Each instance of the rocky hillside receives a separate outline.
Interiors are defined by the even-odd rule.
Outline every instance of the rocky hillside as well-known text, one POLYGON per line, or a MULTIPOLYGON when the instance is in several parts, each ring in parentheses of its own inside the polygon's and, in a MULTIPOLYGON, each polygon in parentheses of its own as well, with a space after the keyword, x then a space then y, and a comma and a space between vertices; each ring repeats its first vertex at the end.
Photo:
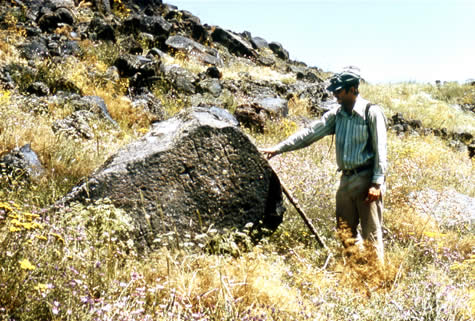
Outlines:
MULTIPOLYGON (((332 103, 330 94, 325 90, 324 79, 328 75, 317 67, 308 67, 305 63, 289 60, 289 52, 277 42, 269 42, 248 32, 239 34, 216 26, 209 26, 191 13, 157 0, 153 1, 97 0, 91 2, 67 0, 12 0, 0 8, 1 28, 14 35, 3 42, 0 85, 32 112, 46 111, 50 105, 70 105, 74 112, 62 119, 56 119, 52 126, 54 133, 66 133, 84 139, 92 139, 94 135, 90 127, 91 111, 113 126, 118 124, 107 110, 112 109, 102 97, 91 93, 91 85, 115 84, 124 90, 120 93, 128 99, 131 105, 147 114, 150 121, 161 121, 171 115, 165 104, 172 102, 182 107, 199 106, 216 106, 231 110, 242 125, 263 131, 267 119, 288 116, 289 103, 305 100, 309 111, 319 114, 326 110, 332 103), (59 67, 87 60, 92 54, 101 62, 99 71, 97 63, 84 72, 88 80, 65 75, 59 67)), ((423 129, 418 120, 406 120, 399 114, 390 119, 398 132, 415 130, 434 133, 468 146, 473 157, 472 133, 451 133, 441 129, 423 129)))
MULTIPOLYGON (((383 270, 364 253, 349 253, 335 236, 334 193, 340 176, 336 169, 331 137, 321 140, 307 148, 266 161, 255 147, 272 145, 332 106, 333 100, 324 85, 330 73, 289 59, 289 54, 279 43, 205 24, 193 14, 157 0, 5 0, 0 4, 0 254, 0 320, 429 320, 471 320, 475 310, 473 232, 475 193, 473 184, 474 85, 459 86, 406 84, 360 86, 364 97, 382 105, 390 123, 388 157, 390 161, 384 230, 387 264, 383 270), (274 219, 266 228, 274 232, 257 244, 244 233, 219 236, 219 224, 208 224, 209 212, 224 208, 229 216, 222 229, 251 221, 237 222, 242 209, 257 208, 274 219), (275 174, 294 194, 330 250, 320 248, 294 209, 283 198, 275 174), (158 249, 144 253, 138 251, 133 239, 149 228, 157 232, 151 241, 158 249), (149 146, 156 142, 173 147, 175 163, 149 146), (198 185, 198 203, 182 202, 181 194, 198 185), (164 207, 156 198, 173 194, 173 206, 164 207), (66 202, 53 215, 45 209, 62 199, 66 202), (139 155, 124 166, 128 148, 139 155), (162 186, 145 189, 141 180, 162 186), (191 242, 195 240, 202 251, 192 251, 191 242), (238 199, 222 191, 232 191, 242 196, 238 199), (75 196, 92 202, 77 204, 75 196), (183 233, 180 229, 192 226, 197 229, 183 233), (272 195, 271 202, 256 202, 272 195), (166 168, 176 176, 162 175, 166 168), (171 143, 185 141, 176 149, 171 143), (136 208, 138 200, 148 206, 136 208), (251 167, 250 176, 241 175, 251 167), (135 200, 124 192, 134 192, 135 200), (287 207, 284 217, 280 205, 287 207)), ((250 219, 260 224, 263 216, 251 215, 250 219)))

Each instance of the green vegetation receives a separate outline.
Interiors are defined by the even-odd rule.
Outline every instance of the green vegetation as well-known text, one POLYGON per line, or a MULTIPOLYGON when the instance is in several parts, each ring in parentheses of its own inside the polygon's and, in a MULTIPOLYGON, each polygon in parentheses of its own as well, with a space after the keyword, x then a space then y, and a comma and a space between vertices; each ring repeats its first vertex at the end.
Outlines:
MULTIPOLYGON (((473 162, 467 155, 449 148, 444 141, 432 136, 399 136, 389 133, 389 158, 390 164, 385 219, 386 267, 381 269, 368 257, 364 260, 356 253, 349 259, 338 241, 334 229, 334 195, 338 181, 331 138, 327 138, 305 149, 273 158, 271 164, 308 214, 332 252, 332 256, 320 249, 290 204, 283 223, 273 235, 251 249, 241 249, 233 255, 191 251, 181 244, 149 253, 138 253, 130 241, 131 223, 123 212, 104 200, 90 206, 74 205, 54 214, 42 210, 98 167, 114 151, 146 132, 151 115, 133 108, 126 97, 127 81, 104 81, 110 57, 117 49, 106 46, 92 50, 84 43, 85 55, 58 66, 43 61, 45 73, 38 76, 52 85, 60 78, 70 81, 86 95, 97 95, 105 100, 114 119, 118 120, 120 131, 97 123, 94 141, 81 141, 55 136, 51 130, 51 123, 69 113, 68 104, 46 104, 29 110, 15 90, 0 89, 0 154, 29 142, 38 153, 49 174, 38 182, 25 183, 1 176, 0 187, 0 319, 5 320, 389 320, 472 320, 475 313, 475 238, 472 224, 448 228, 435 220, 432 215, 415 207, 409 195, 429 188, 441 192, 453 190, 475 198, 473 162)), ((474 132, 475 116, 454 109, 449 105, 473 99, 473 86, 449 84, 438 86, 403 83, 391 85, 365 85, 361 90, 363 96, 382 105, 388 116, 400 111, 409 119, 421 119, 425 126, 474 132)), ((259 147, 276 143, 299 128, 290 119, 269 123, 265 134, 247 132, 259 147)), ((16 30, 7 30, 0 38, 0 59, 24 65, 12 45, 5 40, 23 36, 16 30)), ((170 115, 187 106, 185 102, 156 90, 170 115)), ((254 66, 244 69, 253 77, 273 78, 278 71, 263 67, 262 72, 254 66)), ((292 115, 306 114, 308 101, 294 99, 290 105, 292 115)), ((223 77, 240 77, 234 64, 223 69, 223 77)), ((240 248, 230 237, 221 241, 231 248, 240 248)), ((280 74, 278 79, 288 82, 288 74, 280 74)))
POLYGON ((374 102, 384 106, 388 117, 398 112, 402 113, 406 119, 416 119, 422 121, 424 127, 439 128, 446 128, 452 132, 466 132, 475 133, 475 129, 473 119, 473 113, 469 113, 462 111, 458 105, 474 104, 475 100, 475 86, 467 85, 461 85, 457 83, 448 83, 436 86, 437 85, 410 83, 401 83, 397 84, 375 85, 363 85, 361 89, 362 95, 374 102))

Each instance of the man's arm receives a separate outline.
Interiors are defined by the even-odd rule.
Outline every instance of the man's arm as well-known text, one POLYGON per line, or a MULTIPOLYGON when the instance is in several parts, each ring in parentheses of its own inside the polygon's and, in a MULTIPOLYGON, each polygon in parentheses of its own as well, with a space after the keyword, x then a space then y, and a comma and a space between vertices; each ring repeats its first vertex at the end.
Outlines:
POLYGON ((335 131, 335 122, 337 109, 333 109, 323 115, 321 119, 313 122, 310 126, 303 129, 293 134, 283 141, 273 147, 261 149, 260 150, 266 157, 268 159, 282 153, 299 149, 306 147, 327 135, 333 134, 335 131))
POLYGON ((368 123, 369 123, 372 142, 373 150, 375 154, 374 161, 374 168, 372 182, 376 187, 381 185, 384 183, 387 170, 387 138, 386 119, 382 110, 378 105, 373 105, 370 109, 369 114, 369 118, 368 123))

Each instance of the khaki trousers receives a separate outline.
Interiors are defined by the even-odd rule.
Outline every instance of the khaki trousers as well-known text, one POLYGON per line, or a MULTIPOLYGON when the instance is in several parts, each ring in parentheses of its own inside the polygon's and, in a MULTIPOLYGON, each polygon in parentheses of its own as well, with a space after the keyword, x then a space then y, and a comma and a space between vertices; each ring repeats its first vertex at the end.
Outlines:
MULTIPOLYGON (((368 169, 359 173, 351 175, 342 175, 336 197, 336 216, 338 228, 349 228, 353 238, 357 239, 358 235, 357 228, 359 223, 361 226, 361 237, 373 245, 380 263, 384 264, 384 252, 382 232, 382 223, 383 201, 382 196, 376 201, 369 203, 365 201, 371 182, 372 174, 372 170, 368 169)), ((380 188, 383 195, 384 185, 380 188)))

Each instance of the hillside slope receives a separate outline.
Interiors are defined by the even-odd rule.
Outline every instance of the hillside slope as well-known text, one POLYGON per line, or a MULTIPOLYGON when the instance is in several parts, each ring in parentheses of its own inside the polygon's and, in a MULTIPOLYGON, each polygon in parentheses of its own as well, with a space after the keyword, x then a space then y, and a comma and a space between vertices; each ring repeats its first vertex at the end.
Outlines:
POLYGON ((2 319, 15 320, 375 320, 472 320, 475 312, 474 243, 475 195, 473 163, 475 120, 473 112, 475 89, 471 84, 422 84, 362 85, 361 95, 383 107, 390 122, 388 191, 386 196, 385 235, 388 265, 381 270, 370 257, 347 256, 334 234, 334 195, 338 181, 331 137, 302 150, 279 156, 270 163, 301 204, 329 247, 332 255, 320 249, 290 204, 282 225, 273 235, 254 246, 245 234, 216 237, 199 252, 187 248, 189 235, 161 234, 171 245, 150 253, 138 253, 130 240, 131 224, 124 212, 105 200, 88 206, 75 204, 53 215, 41 210, 60 198, 123 146, 147 133, 151 123, 161 121, 190 106, 217 106, 233 112, 250 138, 259 146, 273 145, 327 110, 333 101, 324 88, 328 72, 289 59, 288 52, 278 43, 270 43, 247 32, 239 34, 202 22, 193 14, 155 0, 76 1, 68 0, 11 0, 0 7, 0 159, 15 159, 21 146, 38 154, 37 167, 28 168, 20 161, 1 168, 0 193, 0 313, 2 319))

